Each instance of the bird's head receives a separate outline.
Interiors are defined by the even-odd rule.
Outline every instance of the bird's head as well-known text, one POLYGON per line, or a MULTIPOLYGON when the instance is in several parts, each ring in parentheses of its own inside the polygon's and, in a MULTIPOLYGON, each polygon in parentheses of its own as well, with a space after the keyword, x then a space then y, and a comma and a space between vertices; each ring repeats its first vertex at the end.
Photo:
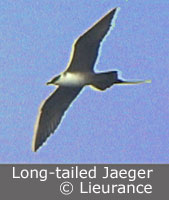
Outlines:
POLYGON ((60 79, 60 75, 59 75, 55 77, 46 83, 46 85, 58 85, 58 80, 60 79))

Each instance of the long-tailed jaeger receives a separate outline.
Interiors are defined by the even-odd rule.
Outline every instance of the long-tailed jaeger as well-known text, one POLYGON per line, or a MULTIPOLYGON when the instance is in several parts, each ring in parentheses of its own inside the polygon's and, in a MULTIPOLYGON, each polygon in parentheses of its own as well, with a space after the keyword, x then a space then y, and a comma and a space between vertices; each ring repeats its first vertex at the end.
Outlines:
POLYGON ((119 79, 117 71, 112 71, 101 73, 95 73, 94 70, 95 63, 98 55, 100 46, 103 39, 106 35, 113 25, 119 8, 115 8, 111 10, 83 34, 74 42, 72 49, 70 61, 65 71, 59 75, 51 79, 47 84, 47 86, 51 84, 57 86, 56 90, 44 101, 42 103, 40 107, 35 126, 33 139, 32 146, 32 150, 35 151, 39 148, 56 129, 60 123, 63 116, 65 112, 68 108, 72 102, 77 96, 80 92, 84 86, 91 86, 101 91, 103 91, 115 84, 136 84, 148 82, 149 81, 127 81, 119 79))

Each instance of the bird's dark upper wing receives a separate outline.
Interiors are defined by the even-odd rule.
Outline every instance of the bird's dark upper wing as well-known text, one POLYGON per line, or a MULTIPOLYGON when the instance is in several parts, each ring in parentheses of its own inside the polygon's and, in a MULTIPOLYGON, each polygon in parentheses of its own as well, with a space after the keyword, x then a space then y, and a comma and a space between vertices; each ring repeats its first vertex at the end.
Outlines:
POLYGON ((39 111, 39 112, 35 126, 34 135, 32 145, 32 150, 35 151, 40 147, 55 130, 58 126, 63 116, 65 111, 66 111, 73 100, 79 93, 80 92, 82 88, 78 87, 65 87, 61 86, 53 92, 41 105, 39 111))
POLYGON ((70 64, 68 64, 68 68, 66 70, 70 72, 81 71, 93 71, 94 65, 97 58, 100 44, 110 28, 112 19, 117 9, 116 7, 103 17, 90 28, 74 42, 74 44, 72 48, 72 54, 70 60, 70 64))

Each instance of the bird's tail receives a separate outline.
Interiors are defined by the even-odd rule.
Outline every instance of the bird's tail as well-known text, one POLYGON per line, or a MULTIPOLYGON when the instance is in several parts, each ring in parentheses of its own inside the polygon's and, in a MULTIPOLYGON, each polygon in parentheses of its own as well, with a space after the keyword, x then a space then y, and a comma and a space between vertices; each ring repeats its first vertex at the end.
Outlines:
POLYGON ((119 84, 120 86, 120 84, 124 85, 137 84, 147 83, 151 83, 153 81, 149 80, 144 80, 146 81, 120 81, 114 84, 119 84))
POLYGON ((117 71, 113 71, 109 72, 96 74, 92 83, 90 86, 95 89, 101 91, 103 91, 112 86, 115 84, 124 85, 143 84, 141 83, 151 83, 151 80, 139 81, 127 81, 118 79, 118 76, 117 71))

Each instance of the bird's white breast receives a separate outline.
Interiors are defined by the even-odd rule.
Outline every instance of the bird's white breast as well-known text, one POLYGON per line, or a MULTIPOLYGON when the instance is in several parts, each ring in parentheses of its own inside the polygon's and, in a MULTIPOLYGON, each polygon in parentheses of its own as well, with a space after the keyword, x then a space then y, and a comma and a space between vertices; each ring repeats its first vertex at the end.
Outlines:
POLYGON ((61 77, 59 81, 57 82, 61 85, 70 86, 81 86, 86 84, 86 82, 85 75, 81 73, 72 73, 68 72, 66 73, 61 75, 61 77))

